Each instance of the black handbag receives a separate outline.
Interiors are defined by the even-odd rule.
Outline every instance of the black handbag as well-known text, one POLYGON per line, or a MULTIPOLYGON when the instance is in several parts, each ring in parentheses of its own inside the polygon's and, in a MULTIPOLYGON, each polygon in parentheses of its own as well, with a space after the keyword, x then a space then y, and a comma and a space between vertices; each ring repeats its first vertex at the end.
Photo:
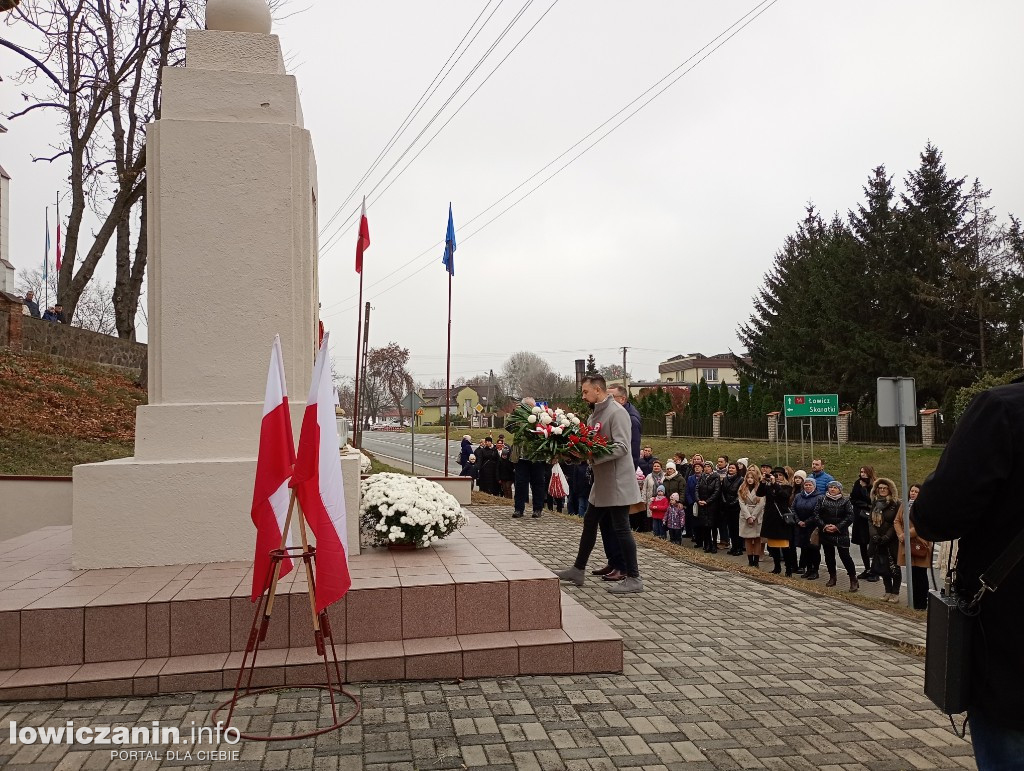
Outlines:
POLYGON ((1024 557, 1024 530, 1021 530, 1010 545, 979 578, 980 588, 972 598, 956 594, 955 590, 933 590, 929 592, 926 647, 925 694, 944 714, 953 715, 967 711, 971 704, 970 679, 971 652, 976 633, 980 602, 986 592, 995 592, 999 585, 1024 557))
POLYGON ((798 517, 795 511, 789 509, 781 512, 781 517, 785 525, 790 526, 795 526, 798 522, 798 517))

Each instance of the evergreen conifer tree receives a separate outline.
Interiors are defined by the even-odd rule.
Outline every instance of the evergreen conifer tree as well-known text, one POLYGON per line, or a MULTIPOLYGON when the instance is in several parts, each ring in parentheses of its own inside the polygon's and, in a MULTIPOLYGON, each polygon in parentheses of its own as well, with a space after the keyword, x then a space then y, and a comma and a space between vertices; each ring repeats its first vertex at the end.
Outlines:
POLYGON ((750 415, 750 380, 742 373, 739 377, 739 388, 737 400, 737 416, 747 419, 750 415))

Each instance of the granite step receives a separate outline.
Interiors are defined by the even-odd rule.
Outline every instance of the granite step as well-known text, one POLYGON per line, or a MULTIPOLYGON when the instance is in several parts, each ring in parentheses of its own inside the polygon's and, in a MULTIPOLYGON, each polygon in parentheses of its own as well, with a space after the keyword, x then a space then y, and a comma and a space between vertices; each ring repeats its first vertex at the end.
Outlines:
MULTIPOLYGON (((225 563, 91 570, 70 569, 71 528, 48 528, 0 544, 0 670, 63 666, 237 652, 245 649, 256 607, 249 600, 253 576, 251 563, 225 563)), ((560 596, 558 579, 535 559, 469 514, 467 527, 430 549, 411 551, 370 550, 349 559, 353 586, 345 598, 329 607, 329 615, 336 642, 352 644, 559 628, 560 596)), ((281 581, 265 649, 303 648, 313 645, 305 571, 299 566, 281 581)))
MULTIPOLYGON (((336 644, 340 673, 345 682, 404 680, 430 680, 548 674, 573 674, 623 671, 623 641, 611 627, 568 596, 560 594, 560 622, 557 628, 490 632, 336 644)), ((140 696, 188 691, 233 689, 243 654, 237 651, 177 656, 150 656, 131 659, 68 665, 29 667, 0 671, 0 697, 1 701, 76 698, 104 698, 135 695, 140 696)), ((290 645, 260 650, 252 682, 254 687, 298 685, 325 682, 324 666, 314 647, 290 645)))

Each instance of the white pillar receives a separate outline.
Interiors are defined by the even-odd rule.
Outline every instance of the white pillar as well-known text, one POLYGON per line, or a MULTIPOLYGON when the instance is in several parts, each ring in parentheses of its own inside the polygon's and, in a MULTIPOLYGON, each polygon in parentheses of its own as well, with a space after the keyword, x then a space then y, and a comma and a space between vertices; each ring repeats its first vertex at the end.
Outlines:
MULTIPOLYGON (((254 540, 250 509, 267 368, 274 335, 281 334, 296 440, 313 367, 317 338, 317 175, 310 133, 304 128, 296 80, 285 71, 279 39, 261 26, 266 0, 219 0, 210 3, 212 29, 186 32, 187 67, 165 67, 161 119, 147 128, 147 159, 149 262, 149 404, 138 408, 134 458, 74 467, 73 562, 77 568, 251 560, 254 540)), ((345 487, 358 485, 358 471, 354 476, 346 464, 345 487)), ((358 507, 349 512, 350 523, 358 518, 358 507)), ((355 553, 359 540, 349 537, 355 553)))

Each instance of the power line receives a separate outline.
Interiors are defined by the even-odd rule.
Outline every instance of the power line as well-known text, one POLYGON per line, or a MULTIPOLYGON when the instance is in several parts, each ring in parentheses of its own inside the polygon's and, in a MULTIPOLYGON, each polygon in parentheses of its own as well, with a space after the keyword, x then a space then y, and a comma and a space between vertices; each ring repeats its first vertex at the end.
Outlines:
MULTIPOLYGON (((393 164, 389 168, 374 187, 367 193, 368 197, 373 194, 411 150, 419 140, 458 94, 469 80, 484 63, 495 49, 532 4, 535 0, 527 0, 524 4, 480 58, 465 77, 425 125, 393 164)), ((347 230, 346 226, 354 219, 354 211, 338 228, 321 250, 318 259, 328 251, 347 230)))
MULTIPOLYGON (((376 203, 434 141, 486 83, 544 19, 560 0, 553 0, 553 2, 477 86, 454 112, 427 141, 370 203, 376 203)), ((343 223, 344 230, 335 235, 341 236, 348 232, 355 224, 354 219, 346 228, 343 223)), ((338 242, 336 240, 321 250, 320 255, 324 254, 338 242)), ((395 165, 402 160, 399 158, 395 165)), ((393 170, 394 166, 385 175, 393 170)))
POLYGON ((499 0, 491 14, 463 50, 459 53, 460 48, 494 0, 488 1, 458 43, 431 82, 420 96, 391 137, 370 166, 329 219, 320 230, 319 236, 322 236, 351 199, 359 188, 376 168, 382 159, 404 132, 451 72, 505 0, 499 0))
MULTIPOLYGON (((656 91, 627 115, 523 195, 475 230, 459 239, 463 244, 542 187, 609 136, 719 49, 774 5, 779 0, 763 0, 730 25, 725 30, 590 132, 558 156, 485 209, 464 223, 464 227, 476 220, 526 185, 606 126, 651 92, 656 91)), ((404 268, 418 261, 444 242, 440 241, 369 286, 377 285, 404 268)), ((374 295, 382 295, 426 269, 432 262, 427 263, 374 295)), ((352 296, 335 303, 328 308, 350 301, 352 296)), ((352 309, 346 308, 329 316, 338 315, 352 309)))

